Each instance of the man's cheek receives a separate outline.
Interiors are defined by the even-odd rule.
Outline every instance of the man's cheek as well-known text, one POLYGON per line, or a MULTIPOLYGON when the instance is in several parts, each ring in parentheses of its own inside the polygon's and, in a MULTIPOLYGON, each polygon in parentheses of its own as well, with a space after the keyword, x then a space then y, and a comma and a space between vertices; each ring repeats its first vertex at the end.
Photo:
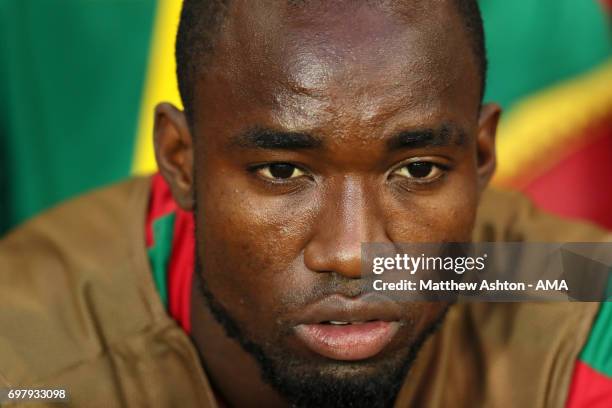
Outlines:
POLYGON ((402 203, 392 211, 388 225, 390 238, 395 242, 443 242, 454 241, 459 242, 469 240, 475 216, 476 195, 469 191, 457 191, 451 194, 442 194, 425 197, 416 197, 407 204, 402 203))
POLYGON ((470 204, 463 206, 461 202, 457 202, 452 205, 441 208, 438 214, 432 215, 433 231, 432 242, 465 242, 469 241, 471 236, 475 217, 475 212, 470 204))
POLYGON ((251 246, 249 242, 236 241, 215 248, 209 244, 208 249, 202 248, 203 278, 207 281, 208 288, 216 299, 239 325, 246 336, 252 340, 266 341, 270 333, 277 333, 283 328, 278 325, 285 321, 287 309, 293 309, 301 304, 298 295, 307 292, 307 286, 313 282, 304 284, 304 280, 314 279, 295 267, 295 262, 267 256, 260 246, 251 246))
POLYGON ((260 217, 248 211, 234 211, 228 212, 217 212, 201 223, 201 238, 199 243, 204 276, 211 290, 217 297, 231 297, 232 305, 236 303, 243 309, 257 310, 274 301, 274 293, 272 286, 289 278, 299 263, 302 241, 294 232, 301 228, 294 222, 283 224, 260 217))

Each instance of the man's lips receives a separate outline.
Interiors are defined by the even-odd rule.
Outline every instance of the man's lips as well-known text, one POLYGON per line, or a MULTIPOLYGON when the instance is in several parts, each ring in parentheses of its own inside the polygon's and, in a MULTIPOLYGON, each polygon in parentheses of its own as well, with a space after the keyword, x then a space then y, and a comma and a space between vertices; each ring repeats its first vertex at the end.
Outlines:
POLYGON ((303 324, 295 327, 295 331, 298 338, 303 341, 306 346, 316 353, 332 359, 350 361, 366 359, 374 356, 381 352, 392 339, 399 328, 399 323, 376 320, 362 323, 349 323, 341 325, 331 324, 303 324))
POLYGON ((296 337, 302 341, 310 350, 328 358, 339 360, 352 361, 366 359, 377 355, 390 343, 400 327, 400 310, 398 305, 387 300, 383 300, 374 296, 369 296, 352 299, 337 295, 333 295, 307 307, 303 314, 301 322, 294 327, 296 337))

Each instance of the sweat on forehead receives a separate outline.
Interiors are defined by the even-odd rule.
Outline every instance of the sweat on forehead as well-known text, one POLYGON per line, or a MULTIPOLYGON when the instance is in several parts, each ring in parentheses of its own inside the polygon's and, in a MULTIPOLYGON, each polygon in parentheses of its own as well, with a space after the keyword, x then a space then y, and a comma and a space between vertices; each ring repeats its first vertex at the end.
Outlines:
POLYGON ((409 24, 379 8, 352 5, 347 7, 319 7, 311 13, 308 9, 295 10, 278 8, 273 10, 250 8, 238 9, 235 18, 230 18, 217 46, 219 55, 211 65, 221 65, 226 72, 233 67, 247 71, 247 75, 254 77, 278 70, 283 70, 298 89, 303 86, 305 92, 317 91, 317 84, 325 85, 328 80, 339 79, 346 85, 351 78, 358 79, 360 73, 372 74, 377 66, 392 74, 402 70, 422 69, 432 72, 431 81, 436 81, 435 75, 448 74, 446 67, 459 64, 453 58, 462 58, 465 53, 459 53, 453 48, 462 43, 448 38, 457 30, 457 20, 442 14, 435 19, 441 24, 429 24, 429 18, 418 19, 409 24))
MULTIPOLYGON (((339 1, 323 1, 315 0, 295 1, 285 0, 271 1, 217 0, 185 0, 176 43, 177 73, 179 86, 188 117, 190 117, 197 83, 210 65, 222 36, 227 33, 226 29, 233 26, 242 28, 243 35, 237 47, 241 54, 250 58, 261 72, 272 68, 264 58, 280 50, 278 42, 285 35, 297 36, 294 45, 309 38, 311 45, 319 45, 320 51, 325 52, 326 44, 332 39, 336 41, 326 48, 331 53, 338 53, 337 58, 342 57, 342 48, 349 51, 361 41, 368 40, 379 52, 389 51, 388 44, 384 42, 386 26, 390 33, 395 25, 417 26, 422 35, 430 37, 430 47, 442 49, 449 36, 465 38, 461 50, 476 64, 481 96, 484 90, 484 79, 486 68, 482 23, 476 0, 402 1, 383 0, 339 1), (255 53, 255 47, 263 45, 263 52, 255 53), (335 38, 325 36, 336 34, 335 38), (299 38, 300 34, 307 37, 299 38)), ((369 56, 374 61, 378 56, 376 51, 369 56)), ((421 55, 422 62, 427 64, 427 56, 421 55)), ((285 41, 280 48, 292 42, 285 41)), ((312 62, 304 58, 305 65, 312 62)))

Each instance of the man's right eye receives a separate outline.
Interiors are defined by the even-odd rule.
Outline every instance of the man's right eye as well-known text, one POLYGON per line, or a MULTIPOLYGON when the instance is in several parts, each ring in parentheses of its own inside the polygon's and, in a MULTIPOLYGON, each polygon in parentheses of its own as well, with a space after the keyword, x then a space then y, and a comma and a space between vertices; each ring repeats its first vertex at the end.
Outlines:
POLYGON ((300 177, 305 175, 305 172, 298 167, 294 165, 287 163, 274 163, 261 166, 256 169, 256 173, 265 178, 270 180, 279 181, 292 179, 300 177))

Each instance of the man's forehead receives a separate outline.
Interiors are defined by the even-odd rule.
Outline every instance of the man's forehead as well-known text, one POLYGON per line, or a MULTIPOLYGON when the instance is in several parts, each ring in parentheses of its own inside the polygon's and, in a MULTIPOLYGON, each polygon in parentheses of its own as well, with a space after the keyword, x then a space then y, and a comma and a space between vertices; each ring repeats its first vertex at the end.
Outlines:
POLYGON ((290 1, 252 2, 238 0, 230 10, 217 47, 217 54, 211 67, 215 77, 231 87, 225 96, 236 96, 261 106, 282 107, 283 113, 292 117, 281 121, 295 121, 301 112, 306 120, 316 111, 320 115, 337 115, 336 108, 354 107, 364 119, 392 115, 394 109, 430 109, 459 84, 467 89, 459 93, 470 93, 470 87, 465 85, 465 70, 473 76, 472 90, 474 101, 478 98, 477 74, 473 61, 465 51, 470 49, 460 20, 452 8, 445 7, 445 1, 382 2, 362 1, 290 1), (409 5, 400 9, 399 4, 409 5))

